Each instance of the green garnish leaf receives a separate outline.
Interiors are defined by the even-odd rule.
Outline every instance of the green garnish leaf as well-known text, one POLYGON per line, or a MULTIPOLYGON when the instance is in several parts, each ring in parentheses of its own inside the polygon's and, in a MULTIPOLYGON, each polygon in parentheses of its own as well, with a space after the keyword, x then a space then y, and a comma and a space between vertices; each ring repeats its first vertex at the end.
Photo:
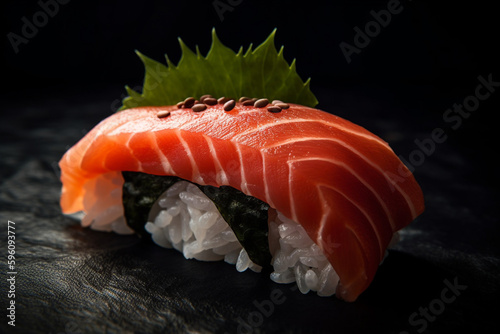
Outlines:
POLYGON ((250 46, 245 53, 242 48, 236 53, 221 43, 213 28, 212 33, 212 45, 206 57, 202 56, 197 48, 195 53, 190 49, 179 39, 182 55, 177 67, 166 57, 166 65, 149 58, 137 51, 138 55, 144 64, 145 68, 145 76, 142 93, 137 92, 126 85, 126 90, 129 96, 124 98, 121 110, 142 106, 158 106, 173 105, 189 96, 198 97, 205 94, 210 94, 215 97, 226 97, 237 98, 244 96, 282 100, 286 102, 299 104, 312 107, 316 106, 318 102, 310 89, 310 78, 304 83, 296 71, 295 60, 289 65, 283 57, 283 47, 278 51, 274 45, 275 29, 263 43, 254 50, 250 46))

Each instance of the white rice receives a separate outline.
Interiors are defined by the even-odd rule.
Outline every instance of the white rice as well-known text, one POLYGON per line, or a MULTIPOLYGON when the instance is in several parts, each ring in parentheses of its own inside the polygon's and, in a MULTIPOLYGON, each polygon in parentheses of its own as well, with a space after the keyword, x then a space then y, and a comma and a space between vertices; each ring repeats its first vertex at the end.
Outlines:
POLYGON ((145 226, 146 231, 151 233, 153 241, 160 246, 167 248, 174 248, 183 253, 185 258, 206 261, 214 261, 221 260, 236 265, 236 269, 241 272, 249 268, 254 271, 260 272, 262 268, 251 261, 247 253, 241 246, 232 230, 224 220, 211 200, 194 184, 184 181, 180 181, 175 184, 159 197, 157 202, 160 209, 145 226))
MULTIPOLYGON (((241 246, 232 230, 222 217, 213 203, 197 186, 185 181, 180 181, 166 191, 157 201, 161 209, 153 215, 145 227, 156 244, 166 248, 174 248, 183 253, 187 259, 196 259, 206 261, 224 260, 225 262, 236 265, 236 269, 241 272, 250 269, 260 273, 261 267, 251 261, 247 253, 241 246)), ((276 283, 291 283, 296 282, 300 291, 305 294, 310 291, 316 291, 321 296, 330 296, 334 294, 339 280, 338 276, 319 248, 309 237, 302 226, 279 213, 274 221, 269 222, 269 230, 270 248, 273 254, 272 263, 274 270, 269 277, 276 283)))
MULTIPOLYGON (((237 270, 242 272, 248 269, 259 273, 262 268, 251 261, 247 253, 241 246, 232 230, 224 220, 211 200, 195 185, 186 181, 179 181, 163 193, 152 208, 149 219, 145 226, 146 231, 150 233, 154 242, 163 248, 174 248, 182 253, 186 259, 195 259, 203 261, 214 261, 223 260, 228 263, 235 264, 237 270)), ((277 212, 276 218, 269 222, 269 245, 272 257, 273 271, 269 277, 275 282, 284 284, 296 282, 300 291, 305 294, 315 290, 319 296, 332 296, 335 292, 339 281, 339 277, 318 246, 310 238, 301 225, 277 212)), ((84 202, 85 211, 89 213, 82 218, 82 225, 101 231, 113 231, 120 234, 130 234, 135 232, 126 225, 121 201, 123 178, 120 183, 121 174, 113 175, 106 174, 86 184, 86 191, 90 194, 84 202), (104 188, 113 189, 108 197, 103 199, 96 195, 104 188)), ((399 234, 395 233, 391 245, 397 242, 399 234)))

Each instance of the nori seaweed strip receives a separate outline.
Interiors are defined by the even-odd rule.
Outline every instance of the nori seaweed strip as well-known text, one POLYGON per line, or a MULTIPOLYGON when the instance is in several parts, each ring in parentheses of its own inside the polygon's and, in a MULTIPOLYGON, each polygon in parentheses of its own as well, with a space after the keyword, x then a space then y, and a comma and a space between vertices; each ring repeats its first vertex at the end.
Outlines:
MULTIPOLYGON (((270 253, 268 239, 268 204, 254 197, 246 195, 240 191, 229 186, 214 187, 195 184, 213 201, 222 216, 231 228, 242 246, 247 252, 251 260, 264 268, 270 267, 272 257, 270 253)), ((122 172, 125 181, 123 187, 123 203, 125 217, 128 225, 141 236, 150 236, 144 228, 153 205, 161 195, 171 186, 184 179, 173 176, 161 176, 135 172, 122 172)))
POLYGON ((144 227, 148 220, 149 213, 153 205, 161 194, 181 179, 173 176, 160 176, 136 172, 122 172, 124 180, 122 199, 124 208, 124 214, 126 219, 127 225, 142 237, 150 237, 149 233, 145 231, 144 227))
POLYGON ((268 204, 254 197, 245 195, 243 192, 229 186, 222 186, 218 188, 211 186, 198 186, 215 204, 224 219, 232 229, 240 243, 247 252, 251 260, 255 263, 263 267, 270 267, 272 258, 269 248, 268 233, 268 204))

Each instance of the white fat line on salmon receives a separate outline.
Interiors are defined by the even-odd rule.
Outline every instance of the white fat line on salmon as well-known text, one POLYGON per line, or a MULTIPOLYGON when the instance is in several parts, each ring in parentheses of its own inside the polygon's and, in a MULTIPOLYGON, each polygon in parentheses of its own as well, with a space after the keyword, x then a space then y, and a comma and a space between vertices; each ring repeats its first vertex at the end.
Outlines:
POLYGON ((208 136, 204 135, 201 136, 205 138, 205 139, 208 144, 210 152, 213 158, 214 163, 217 170, 216 176, 216 180, 217 184, 222 185, 228 185, 229 183, 228 178, 223 168, 217 155, 217 151, 214 146, 212 139, 208 136))
POLYGON ((293 178, 294 174, 292 173, 293 165, 292 167, 293 163, 287 162, 288 166, 288 178, 289 198, 289 203, 291 215, 291 219, 297 222, 298 221, 295 208, 295 203, 293 194, 293 190, 292 186, 293 182, 293 178))
POLYGON ((241 191, 246 194, 251 196, 250 192, 247 186, 246 174, 243 162, 243 158, 241 150, 241 146, 236 143, 234 145, 238 154, 239 159, 240 163, 240 169, 241 181, 240 188, 241 186, 241 191))
POLYGON ((355 177, 360 181, 362 185, 369 189, 378 201, 384 212, 394 232, 396 229, 393 218, 386 203, 379 194, 365 179, 346 164, 340 161, 335 160, 331 159, 327 159, 322 157, 309 157, 301 160, 305 161, 310 160, 323 161, 328 162, 343 168, 349 173, 355 177))
MULTIPOLYGON (((141 160, 137 158, 134 154, 134 150, 131 148, 130 143, 130 142, 135 135, 136 134, 129 134, 129 136, 127 140, 124 145, 128 149, 132 156, 137 162, 138 170, 136 171, 141 172, 143 172, 144 171, 141 160)), ((117 140, 114 142, 118 145, 120 145, 120 141, 118 140, 117 140)), ((106 160, 104 159, 102 159, 103 163, 103 165, 106 160)))
MULTIPOLYGON (((202 132, 208 129, 204 128, 196 128, 200 122, 200 118, 203 118, 204 124, 221 124, 222 120, 226 117, 232 118, 235 116, 228 116, 224 110, 222 105, 216 104, 218 105, 209 106, 210 109, 208 109, 202 112, 195 112, 191 113, 187 112, 187 109, 181 109, 177 111, 181 112, 182 117, 180 118, 171 117, 169 121, 162 124, 161 130, 168 129, 181 129, 179 130, 190 129, 189 131, 199 133, 204 133, 202 132)), ((175 116, 177 114, 172 112, 171 116, 175 116)), ((157 118, 156 113, 155 114, 154 118, 157 118)), ((218 138, 221 139, 226 139, 224 138, 218 138)))
POLYGON ((358 136, 369 140, 374 141, 382 145, 386 149, 390 150, 391 154, 393 152, 387 143, 378 137, 374 135, 370 135, 366 133, 363 133, 349 129, 340 125, 321 120, 299 119, 289 119, 285 120, 281 120, 278 122, 271 122, 263 124, 254 129, 251 129, 238 134, 233 137, 232 140, 239 140, 244 137, 257 132, 277 126, 286 124, 299 123, 317 123, 321 124, 343 131, 343 132, 358 136))
POLYGON ((180 130, 176 130, 178 131, 174 131, 174 132, 178 138, 184 149, 185 150, 191 164, 192 171, 192 175, 191 180, 195 183, 201 184, 205 184, 205 182, 200 172, 197 164, 193 157, 193 155, 189 145, 182 136, 182 131, 180 130))
MULTIPOLYGON (((366 282, 368 278, 365 270, 361 270, 357 276, 353 277, 350 284, 345 285, 340 282, 337 291, 336 296, 340 297, 346 293, 354 283, 361 280, 366 282)), ((363 268, 366 268, 367 264, 367 256, 370 252, 366 250, 363 246, 366 246, 366 243, 362 243, 358 235, 351 225, 345 225, 346 229, 354 236, 357 243, 357 248, 361 250, 363 254, 362 253, 363 268)), ((379 260, 379 265, 384 257, 385 252, 383 252, 379 260)))
POLYGON ((146 109, 139 110, 133 109, 127 109, 113 115, 113 122, 109 122, 109 117, 101 122, 102 126, 94 127, 89 133, 95 132, 95 137, 102 136, 100 135, 113 136, 119 135, 122 133, 135 133, 136 131, 134 124, 138 120, 153 116, 156 118, 156 111, 153 115, 150 110, 146 109))
MULTIPOLYGON (((316 190, 320 199, 321 203, 323 203, 322 208, 322 216, 317 234, 314 239, 311 236, 311 239, 316 241, 316 244, 320 247, 322 251, 325 255, 329 254, 325 248, 324 250, 323 243, 323 232, 324 228, 327 224, 329 215, 330 215, 331 211, 331 207, 326 205, 326 201, 322 191, 318 188, 316 188, 316 190)), ((330 254, 332 250, 332 249, 329 248, 330 254)), ((330 237, 330 235, 327 236, 330 237)), ((326 244, 329 245, 329 243, 326 244)), ((332 240, 327 240, 330 241, 332 240)))
MULTIPOLYGON (((386 179, 393 173, 383 172, 382 169, 363 154, 345 142, 339 139, 322 137, 318 138, 310 137, 305 137, 303 138, 299 138, 289 139, 267 146, 262 150, 269 150, 275 147, 291 144, 298 142, 315 141, 328 141, 340 144, 343 147, 349 150, 361 158, 368 163, 378 171, 382 173, 386 179)), ((412 211, 412 205, 410 205, 411 202, 401 188, 396 182, 392 182, 392 178, 388 178, 390 179, 389 185, 392 192, 396 189, 400 192, 407 202, 413 215, 415 210, 412 211)), ((391 226, 394 231, 395 225, 391 215, 388 214, 389 211, 387 207, 384 202, 384 209, 388 216, 391 226)), ((358 179, 362 179, 359 175, 355 175, 358 179)), ((379 197, 377 193, 373 190, 374 194, 376 194, 377 198, 379 197)), ((381 203, 383 202, 380 198, 381 203)))
POLYGON ((263 180, 265 192, 266 203, 270 205, 273 208, 275 208, 275 206, 271 199, 269 192, 269 188, 267 180, 268 174, 267 176, 266 169, 265 155, 261 150, 260 153, 262 157, 262 166, 264 178, 263 180))
POLYGON ((156 146, 152 149, 157 152, 158 156, 159 157, 162 164, 162 166, 166 175, 174 175, 174 172, 170 162, 163 152, 160 148, 158 142, 158 137, 155 132, 150 133, 151 137, 152 135, 153 140, 150 141, 156 146))
MULTIPOLYGON (((343 197, 349 202, 366 218, 370 225, 372 229, 373 234, 376 236, 378 243, 380 253, 380 257, 383 258, 384 252, 385 252, 384 247, 376 225, 368 213, 363 209, 352 199, 346 194, 340 190, 330 185, 324 184, 318 184, 317 187, 321 191, 321 189, 329 189, 337 193, 343 197)), ((345 224, 345 227, 350 230, 353 231, 350 227, 349 224, 345 224)), ((362 245, 362 243, 359 244, 362 245)))
POLYGON ((328 225, 328 217, 331 212, 331 206, 326 205, 326 201, 322 191, 318 188, 317 190, 324 210, 322 214, 322 218, 320 222, 320 226, 317 232, 317 234, 313 239, 312 235, 310 239, 315 240, 316 245, 318 245, 325 256, 327 256, 333 253, 335 249, 339 248, 341 245, 341 243, 333 242, 331 234, 327 234, 326 241, 323 237, 323 231, 325 226, 328 225))
MULTIPOLYGON (((389 185, 393 185, 394 186, 390 189, 392 190, 396 190, 402 195, 406 202, 410 210, 412 217, 417 217, 415 207, 408 194, 404 191, 402 189, 398 183, 393 183, 392 179, 389 176, 387 172, 383 171, 381 167, 373 162, 358 151, 353 148, 349 148, 358 155, 369 164, 382 174, 384 178, 385 178, 389 185)), ((392 223, 391 226, 393 226, 392 223)))
MULTIPOLYGON (((357 178, 364 186, 370 190, 377 199, 384 211, 390 224, 394 232, 396 229, 395 224, 392 216, 387 205, 376 190, 371 186, 369 184, 363 177, 354 171, 354 170, 344 163, 339 161, 322 157, 309 157, 305 158, 290 160, 292 163, 296 161, 298 162, 303 161, 314 161, 312 160, 328 162, 335 165, 339 166, 347 170, 351 174, 357 178)), ((356 152, 352 147, 351 149, 352 152, 356 152)), ((358 154, 358 156, 363 157, 362 155, 358 154)))

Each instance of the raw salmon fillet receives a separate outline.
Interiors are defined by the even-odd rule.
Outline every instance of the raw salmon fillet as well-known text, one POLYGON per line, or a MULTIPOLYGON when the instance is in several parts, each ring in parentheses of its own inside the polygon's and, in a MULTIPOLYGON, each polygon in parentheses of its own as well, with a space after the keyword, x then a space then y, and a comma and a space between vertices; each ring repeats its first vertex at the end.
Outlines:
POLYGON ((100 175, 113 171, 133 171, 159 175, 174 175, 198 184, 215 186, 228 185, 261 200, 303 226, 312 240, 318 244, 340 277, 337 296, 348 301, 354 301, 370 284, 394 233, 414 220, 424 209, 423 195, 419 186, 411 173, 383 140, 365 129, 346 120, 323 111, 294 104, 278 113, 237 103, 233 110, 226 113, 220 103, 200 112, 175 107, 143 107, 121 111, 105 119, 64 155, 60 162, 62 187, 61 207, 65 214, 83 210, 84 184, 100 175), (158 119, 157 112, 170 110, 170 116, 158 119))

